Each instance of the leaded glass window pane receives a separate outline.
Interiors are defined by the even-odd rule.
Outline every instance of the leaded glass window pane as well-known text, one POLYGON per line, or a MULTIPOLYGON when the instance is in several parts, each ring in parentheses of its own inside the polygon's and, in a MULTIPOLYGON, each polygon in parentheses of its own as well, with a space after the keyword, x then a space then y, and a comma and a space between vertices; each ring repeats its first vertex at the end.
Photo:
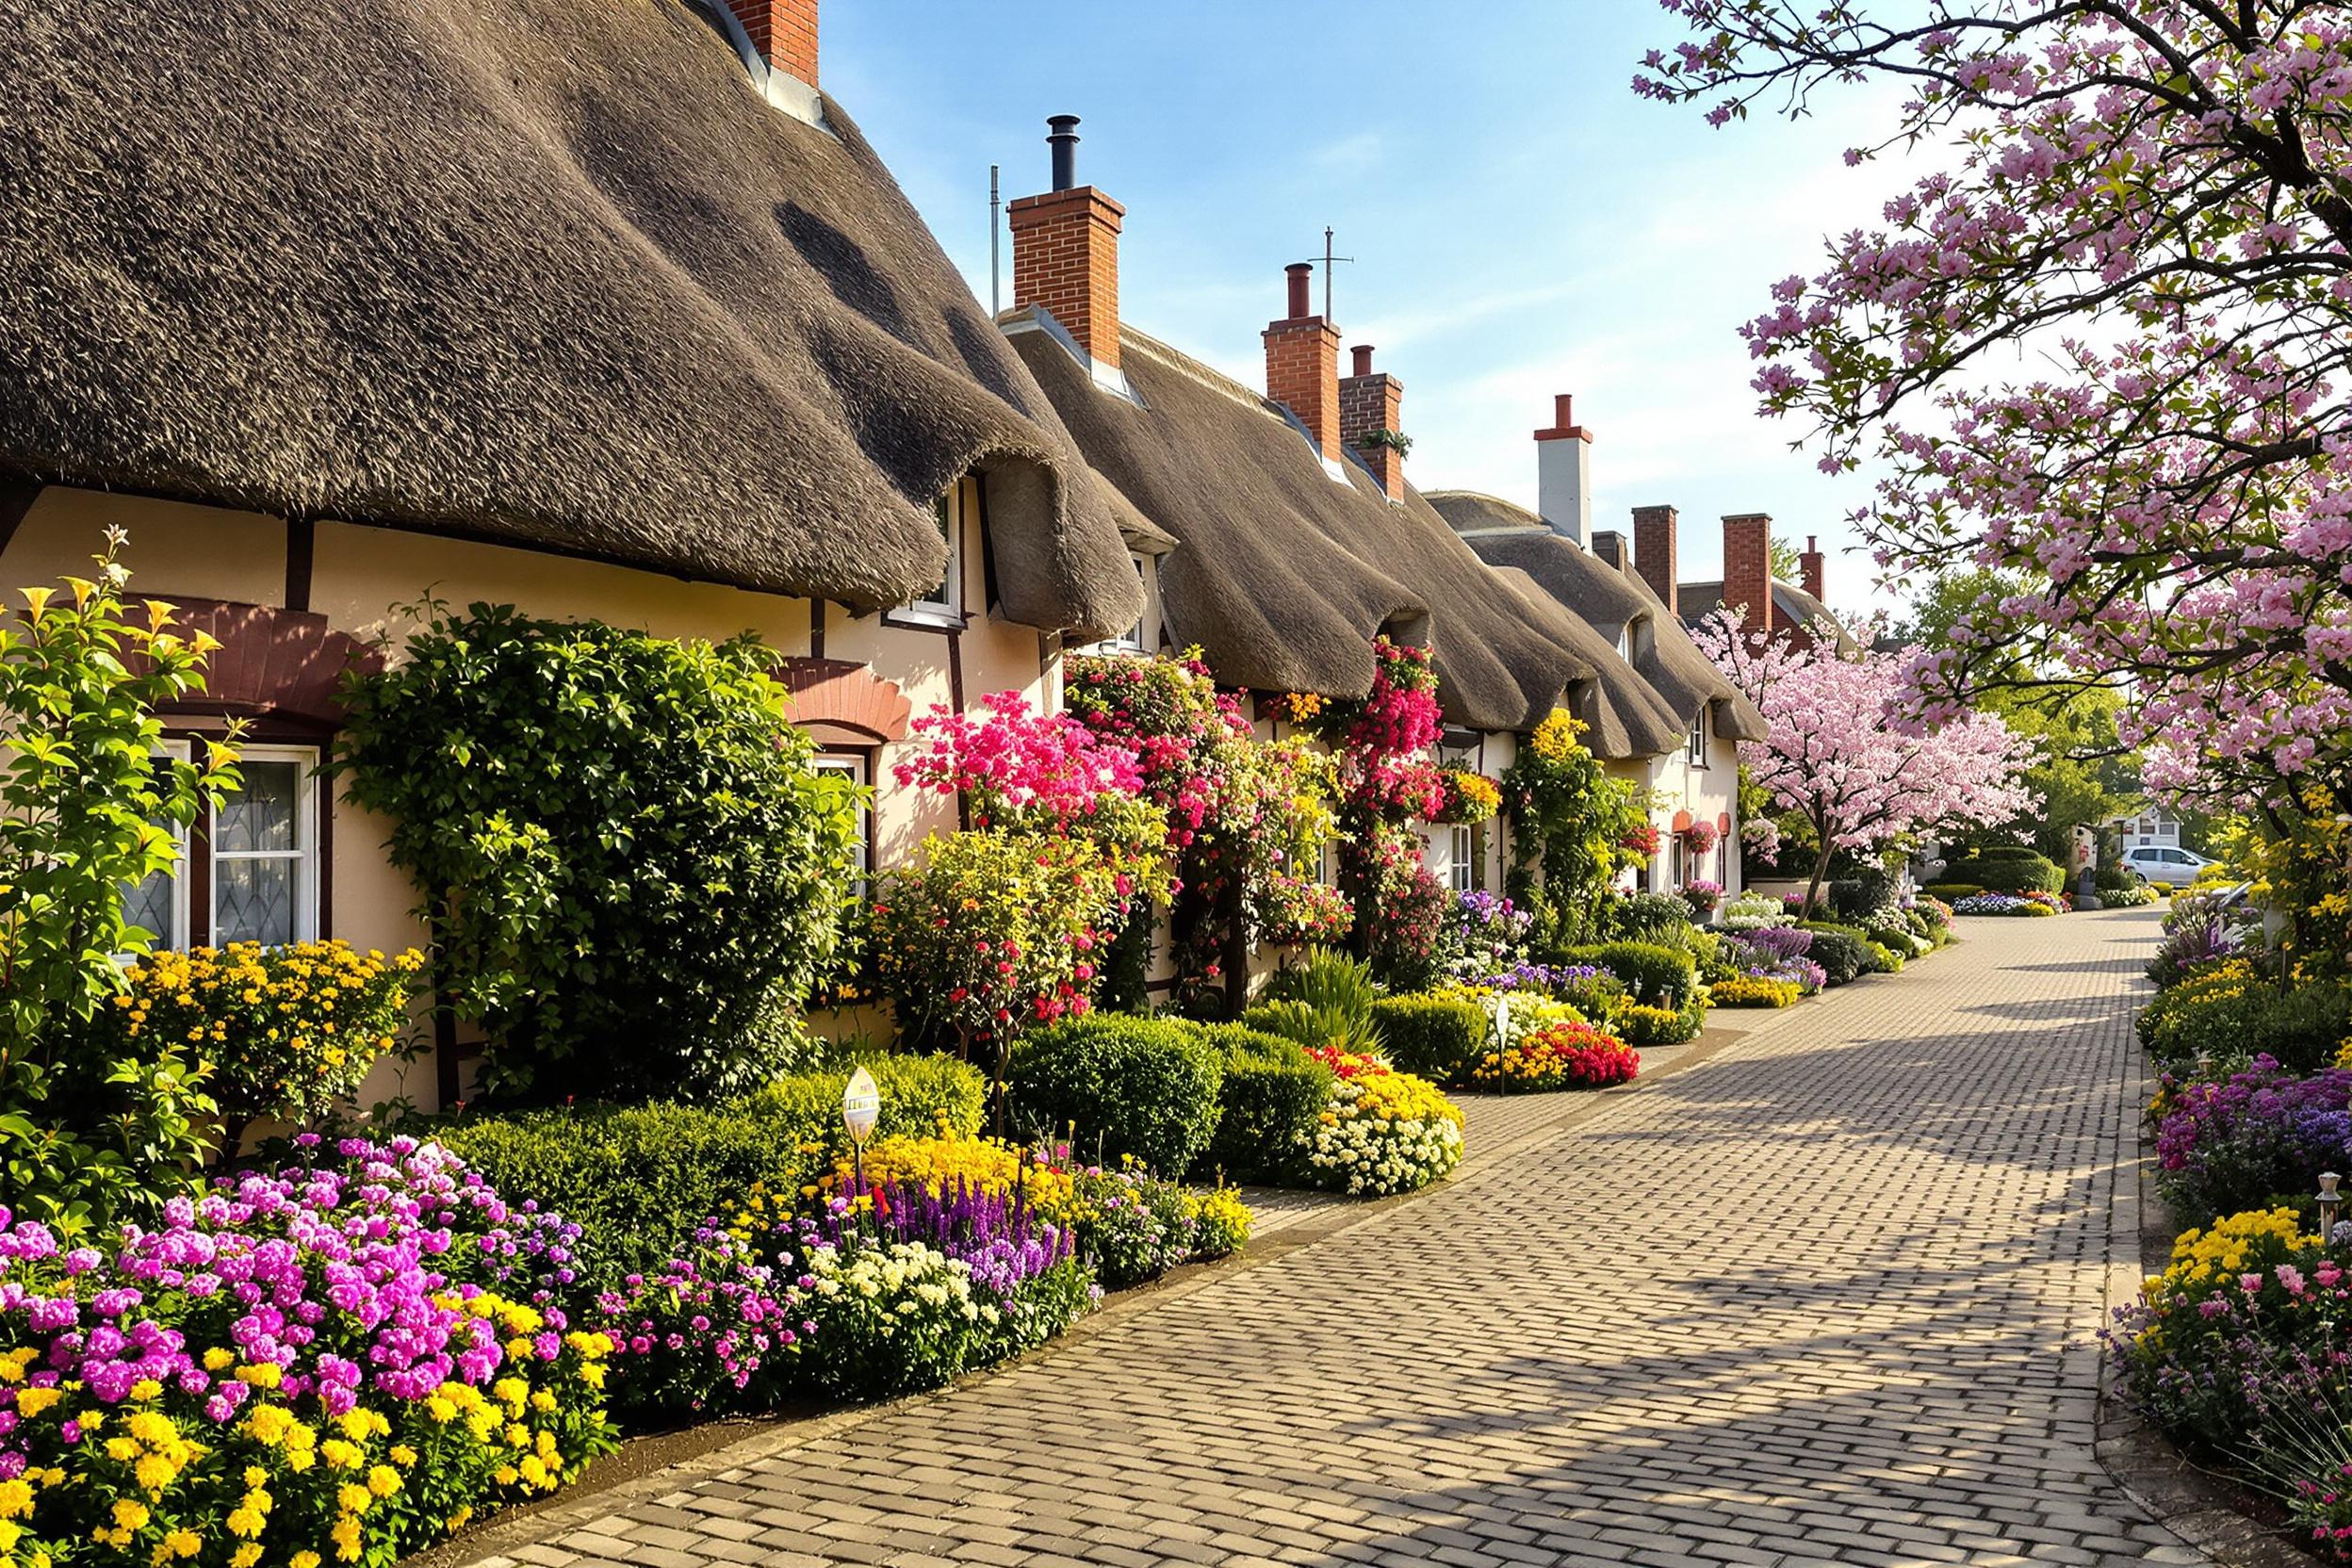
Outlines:
POLYGON ((247 941, 272 944, 289 943, 297 938, 295 917, 299 862, 292 858, 218 858, 215 865, 216 941, 222 943, 247 941))
POLYGON ((127 922, 143 928, 154 936, 155 947, 174 946, 179 935, 174 929, 175 882, 172 874, 165 870, 152 874, 131 888, 124 897, 123 917, 127 922))
POLYGON ((290 761, 249 761, 239 767, 243 782, 237 793, 223 802, 218 813, 214 842, 215 853, 221 856, 263 852, 291 852, 297 850, 296 815, 299 786, 298 763, 290 761))

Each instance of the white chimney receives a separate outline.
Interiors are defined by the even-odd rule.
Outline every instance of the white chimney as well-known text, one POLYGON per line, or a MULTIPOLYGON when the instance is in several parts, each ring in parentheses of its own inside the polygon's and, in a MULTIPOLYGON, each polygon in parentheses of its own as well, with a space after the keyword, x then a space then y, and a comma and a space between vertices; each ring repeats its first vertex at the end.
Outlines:
POLYGON ((1593 433, 1573 422, 1570 394, 1556 397, 1556 417, 1554 427, 1533 433, 1538 446, 1539 484, 1538 510, 1552 531, 1582 546, 1589 546, 1592 502, 1592 498, 1590 449, 1593 433))

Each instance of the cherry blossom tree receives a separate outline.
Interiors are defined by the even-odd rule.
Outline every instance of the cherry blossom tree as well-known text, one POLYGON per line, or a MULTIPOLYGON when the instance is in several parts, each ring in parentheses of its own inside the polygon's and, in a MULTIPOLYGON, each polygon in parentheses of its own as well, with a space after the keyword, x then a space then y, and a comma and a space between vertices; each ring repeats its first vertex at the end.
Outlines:
POLYGON ((1811 912, 1837 850, 1873 851, 1902 837, 2006 824, 2034 803, 2017 776, 2035 760, 2032 743, 1994 715, 1971 710, 1927 729, 1898 723, 1905 695, 1901 661, 1891 654, 1839 651, 1834 627, 1820 626, 1812 647, 1795 648, 1786 638, 1759 639, 1744 635, 1738 613, 1718 611, 1693 632, 1701 647, 1764 714, 1767 738, 1740 745, 1740 759, 1755 779, 1785 809, 1805 817, 1819 840, 1805 903, 1811 912))
POLYGON ((1692 38, 1648 57, 1635 90, 1657 99, 1703 102, 1719 125, 1761 107, 1796 115, 1828 84, 1896 80, 1910 90, 1880 143, 1847 154, 1856 163, 1896 147, 1951 154, 1885 209, 1883 227, 1833 239, 1824 270, 1776 285, 1772 307, 1746 326, 1765 410, 1808 419, 1825 470, 1875 460, 1885 477, 1859 520, 1884 565, 1904 575, 1974 566, 2022 575, 2013 591, 1985 593, 1907 672, 1928 719, 1952 716, 1988 688, 2130 688, 2122 743, 2154 743, 2149 779, 2177 791, 2278 801, 2319 784, 2352 808, 2352 12, 2336 0, 1943 0, 1873 8, 1859 0, 1663 0, 1692 38))

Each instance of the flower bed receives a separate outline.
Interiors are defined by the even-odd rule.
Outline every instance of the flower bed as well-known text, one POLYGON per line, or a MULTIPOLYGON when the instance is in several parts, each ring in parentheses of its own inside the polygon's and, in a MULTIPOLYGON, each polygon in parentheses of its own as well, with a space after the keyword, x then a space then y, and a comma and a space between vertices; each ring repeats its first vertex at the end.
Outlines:
POLYGON ((1309 1053, 1331 1068, 1337 1077, 1332 1100, 1312 1135, 1307 1159, 1320 1184, 1358 1196, 1379 1196, 1416 1189, 1449 1173, 1459 1162, 1463 1149, 1462 1114, 1433 1085, 1413 1075, 1395 1072, 1376 1059, 1325 1046, 1309 1053))
POLYGON ((1472 1074, 1473 1087, 1502 1092, 1529 1092, 1600 1087, 1631 1080, 1639 1071, 1640 1056, 1621 1040, 1585 1022, 1549 1024, 1513 1044, 1485 1055, 1472 1074))
POLYGON ((1803 987, 1795 980, 1775 978, 1765 972, 1749 972, 1710 984, 1709 998, 1713 1004, 1727 1007, 1782 1008, 1794 1004, 1804 993, 1803 987))
POLYGON ((463 1526, 477 1511, 554 1490, 615 1441, 601 1390, 610 1341, 569 1325, 554 1298, 567 1279, 567 1230, 552 1217, 513 1208, 438 1146, 400 1137, 383 1145, 349 1140, 332 1154, 305 1139, 313 1163, 222 1182, 199 1200, 172 1200, 159 1228, 127 1227, 110 1247, 61 1250, 45 1227, 20 1221, 0 1236, 0 1545, 19 1560, 84 1561, 92 1542, 124 1561, 165 1563, 204 1554, 233 1568, 324 1557, 385 1561, 463 1526))
POLYGON ((1958 898, 1950 906, 1955 914, 2024 917, 2046 917, 2060 913, 2060 906, 2048 895, 2037 897, 1989 891, 1958 898))

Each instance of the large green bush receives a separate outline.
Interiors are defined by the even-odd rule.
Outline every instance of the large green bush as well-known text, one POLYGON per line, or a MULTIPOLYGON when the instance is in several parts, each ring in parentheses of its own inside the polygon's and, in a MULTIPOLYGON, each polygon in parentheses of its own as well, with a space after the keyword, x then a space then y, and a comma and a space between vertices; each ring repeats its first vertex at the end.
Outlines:
POLYGON ((1473 1002, 1442 996, 1410 995, 1380 999, 1372 1004, 1372 1017, 1384 1040, 1387 1056, 1395 1068, 1443 1084, 1463 1081, 1482 1054, 1491 1030, 1486 1013, 1473 1002))
POLYGON ((1602 906, 1602 923, 1607 939, 1615 942, 1638 942, 1674 947, 1688 947, 1694 930, 1690 905, 1681 898, 1671 894, 1638 892, 1606 902, 1602 906))
MULTIPOLYGON (((583 1228, 579 1245, 582 1273, 591 1285, 612 1287, 628 1273, 649 1271, 685 1251, 704 1218, 727 1219, 760 1189, 796 1203, 801 1188, 825 1173, 848 1148, 840 1112, 849 1069, 793 1073, 740 1101, 713 1106, 663 1102, 633 1106, 568 1107, 472 1115, 433 1127, 430 1134, 466 1159, 502 1193, 536 1202, 583 1228)), ((874 1136, 931 1135, 942 1120, 964 1135, 977 1133, 987 1085, 973 1069, 942 1057, 878 1056, 863 1059, 880 1089, 881 1112, 874 1136)))
POLYGON ((27 607, 0 638, 0 1203, 73 1234, 119 1216, 149 1216, 164 1199, 187 1190, 206 1150, 208 1064, 181 1038, 102 1041, 92 1019, 124 986, 117 956, 147 951, 155 935, 125 919, 125 893, 145 880, 172 873, 178 833, 236 782, 233 745, 203 745, 203 762, 178 761, 162 753, 155 707, 202 690, 207 644, 172 626, 167 605, 130 614, 122 596, 129 573, 114 559, 122 535, 110 530, 95 580, 66 579, 64 590, 25 589, 27 607))
POLYGON ((1802 923, 1802 928, 1814 933, 1814 940, 1806 956, 1823 968, 1828 985, 1840 986, 1875 970, 1874 960, 1869 951, 1867 939, 1854 928, 1824 923, 1802 923))
POLYGON ((353 678, 338 766, 355 803, 391 818, 390 858, 416 881, 434 941, 434 984, 488 1033, 481 1088, 491 1100, 544 1102, 559 1097, 718 1099, 750 1090, 793 1058, 803 1000, 831 966, 854 877, 857 790, 810 767, 811 741, 790 723, 783 688, 768 677, 776 656, 748 635, 722 644, 678 642, 598 624, 532 620, 511 608, 475 604, 461 617, 437 605, 387 670, 353 678))
POLYGON ((1069 1133, 1074 1149, 1109 1163, 1129 1155, 1169 1179, 1181 1178, 1206 1148, 1217 1126, 1222 1055, 1196 1025, 1183 1020, 1096 1014, 1053 1026, 1021 1039, 1013 1052, 1006 1081, 1017 1131, 1040 1129, 1056 1136, 1069 1133))
POLYGON ((1564 956, 1565 963, 1600 965, 1625 984, 1637 1004, 1674 1011, 1682 1007, 1696 994, 1697 970, 1691 955, 1679 949, 1648 943, 1614 942, 1570 950, 1564 956))
POLYGON ((1298 1043, 1235 1025, 1218 1025, 1203 1031, 1212 1045, 1223 1054, 1217 1125, 1201 1167, 1230 1182, 1277 1185, 1308 1185, 1305 1147, 1331 1099, 1337 1078, 1331 1069, 1312 1059, 1298 1043))
POLYGON ((1268 987, 1266 999, 1247 1009, 1239 1021, 1253 1029, 1289 1038, 1310 1047, 1334 1046, 1364 1055, 1386 1051, 1386 1041, 1373 1010, 1381 994, 1367 966, 1333 949, 1311 948, 1303 962, 1276 975, 1268 987))
POLYGON ((2065 888, 2065 874, 2059 866, 2035 851, 2021 846, 1995 846, 1952 861, 1945 867, 1938 887, 1953 884, 1973 884, 1984 890, 2015 894, 2032 891, 2059 892, 2065 888))

